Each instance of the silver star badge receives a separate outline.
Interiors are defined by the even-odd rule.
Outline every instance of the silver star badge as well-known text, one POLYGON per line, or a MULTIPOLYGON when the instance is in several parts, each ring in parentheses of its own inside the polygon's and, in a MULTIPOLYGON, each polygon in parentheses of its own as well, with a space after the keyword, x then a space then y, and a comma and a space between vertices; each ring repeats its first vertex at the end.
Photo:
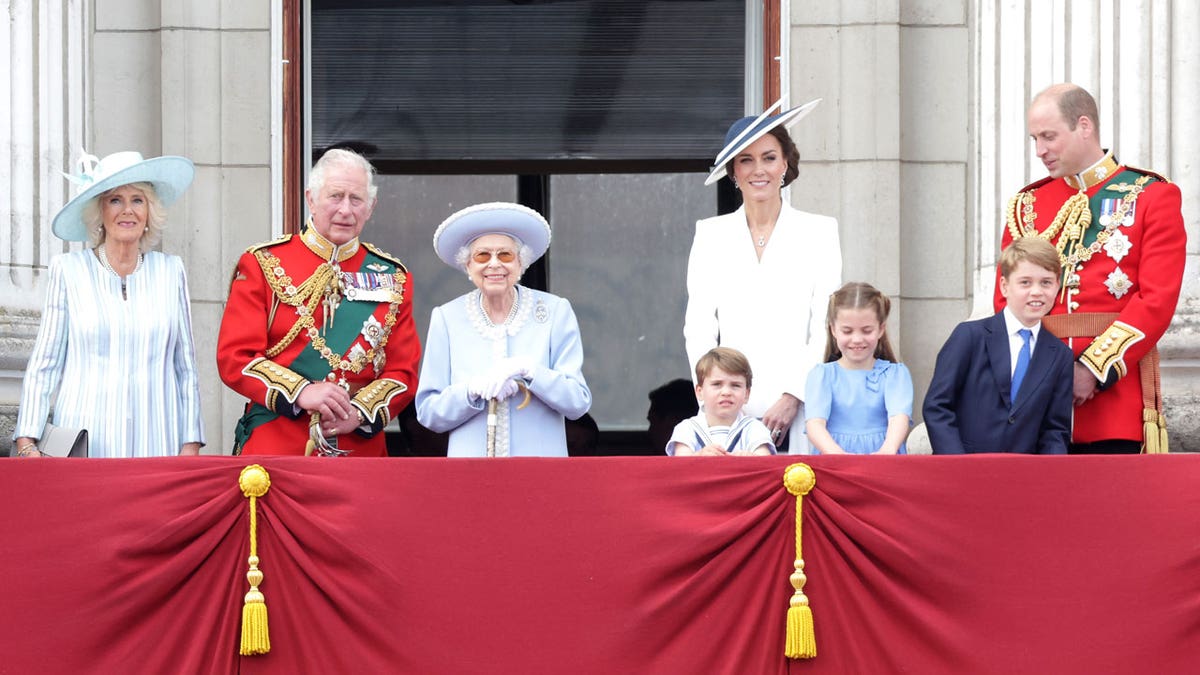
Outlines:
POLYGON ((1118 299, 1122 297, 1131 290, 1133 284, 1127 275, 1118 266, 1114 271, 1109 274, 1105 282, 1105 285, 1113 296, 1118 299))
POLYGON ((376 319, 374 315, 370 315, 364 323, 361 333, 365 340, 370 344, 372 348, 377 348, 381 337, 383 333, 383 325, 376 319))
POLYGON ((1115 261, 1119 263, 1130 251, 1132 244, 1128 237, 1124 233, 1119 230, 1115 230, 1111 234, 1104 246, 1105 252, 1115 261))

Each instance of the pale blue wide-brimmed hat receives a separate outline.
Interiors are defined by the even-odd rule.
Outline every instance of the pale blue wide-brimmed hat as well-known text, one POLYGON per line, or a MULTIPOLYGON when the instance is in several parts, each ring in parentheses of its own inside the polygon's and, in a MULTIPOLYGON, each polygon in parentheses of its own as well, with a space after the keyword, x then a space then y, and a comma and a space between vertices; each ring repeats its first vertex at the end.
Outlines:
POLYGON ((534 210, 519 204, 504 202, 492 202, 474 205, 456 212, 444 220, 434 232, 433 243, 438 256, 447 264, 456 269, 461 269, 456 259, 457 252, 479 237, 488 234, 501 234, 516 237, 532 251, 532 259, 523 262, 530 264, 542 256, 548 248, 551 238, 551 227, 543 216, 534 210))
POLYGON ((178 156, 164 156, 146 159, 137 151, 124 151, 111 154, 101 159, 85 153, 80 162, 80 172, 76 175, 64 174, 80 191, 58 213, 53 220, 52 229, 55 235, 67 241, 86 241, 88 237, 86 226, 82 219, 82 211, 89 201, 110 190, 127 184, 145 182, 152 185, 159 201, 164 206, 168 206, 178 199, 192 182, 194 175, 194 166, 191 160, 178 156))
POLYGON ((718 154, 709 174, 705 181, 705 185, 710 185, 726 175, 726 164, 734 157, 777 126, 792 124, 805 116, 823 100, 818 98, 802 105, 772 116, 772 112, 781 106, 782 98, 757 117, 748 116, 735 121, 730 127, 725 137, 725 145, 718 154))

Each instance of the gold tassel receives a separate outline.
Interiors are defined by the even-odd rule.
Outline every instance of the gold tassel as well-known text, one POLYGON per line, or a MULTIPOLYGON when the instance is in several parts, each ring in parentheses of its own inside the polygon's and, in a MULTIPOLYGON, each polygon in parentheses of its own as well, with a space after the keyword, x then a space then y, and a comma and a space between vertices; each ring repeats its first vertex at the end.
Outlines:
POLYGON ((1143 410, 1143 436, 1144 442, 1142 450, 1144 454, 1156 454, 1162 452, 1160 445, 1160 431, 1157 423, 1159 415, 1156 410, 1147 408, 1143 410))
POLYGON ((790 578, 795 591, 789 602, 789 608, 787 613, 785 657, 795 659, 816 657, 816 650, 813 615, 807 597, 802 591, 807 579, 804 570, 801 540, 802 518, 802 496, 808 494, 815 485, 815 475, 811 467, 803 463, 797 463, 789 466, 785 471, 784 484, 788 491, 796 497, 795 539, 796 549, 795 569, 790 578))
POLYGON ((1147 408, 1143 410, 1143 431, 1144 441, 1143 454, 1156 454, 1168 452, 1168 443, 1166 423, 1165 417, 1155 409, 1147 408))
POLYGON ((244 656, 267 654, 270 650, 270 644, 265 599, 259 587, 263 580, 263 573, 258 569, 256 500, 266 494, 270 486, 270 478, 265 469, 255 463, 244 468, 239 477, 239 485, 244 495, 249 498, 250 520, 249 532, 250 542, 249 569, 245 575, 251 587, 244 598, 241 639, 239 653, 244 656))

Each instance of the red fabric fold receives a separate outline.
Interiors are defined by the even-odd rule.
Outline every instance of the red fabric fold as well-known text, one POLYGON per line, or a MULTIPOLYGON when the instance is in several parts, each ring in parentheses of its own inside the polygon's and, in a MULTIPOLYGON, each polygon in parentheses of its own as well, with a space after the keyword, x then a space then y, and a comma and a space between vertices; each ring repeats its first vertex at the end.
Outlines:
POLYGON ((432 459, 188 458, 132 460, 12 460, 2 463, 0 493, 5 495, 0 601, 8 625, 0 633, 0 673, 157 672, 222 673, 667 673, 1186 673, 1200 660, 1200 499, 1200 457, 1170 455, 1158 457, 811 457, 817 485, 805 500, 804 553, 819 656, 792 663, 782 655, 794 549, 794 499, 782 485, 783 470, 797 458, 610 458, 463 460, 432 459), (271 490, 259 502, 259 549, 273 650, 265 656, 237 656, 248 549, 248 503, 236 485, 241 468, 256 461, 271 473, 271 490))

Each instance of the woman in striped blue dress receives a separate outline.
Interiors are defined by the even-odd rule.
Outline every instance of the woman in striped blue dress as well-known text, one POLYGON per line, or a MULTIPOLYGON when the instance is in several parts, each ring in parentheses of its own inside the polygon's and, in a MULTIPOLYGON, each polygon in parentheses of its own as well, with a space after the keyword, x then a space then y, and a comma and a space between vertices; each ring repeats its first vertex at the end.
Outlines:
POLYGON ((41 324, 25 375, 16 430, 16 455, 39 456, 35 444, 52 412, 54 425, 88 430, 90 457, 143 457, 198 453, 204 442, 186 275, 181 258, 149 249, 159 240, 165 218, 163 207, 175 201, 191 182, 194 171, 191 161, 181 157, 161 157, 144 160, 137 152, 120 152, 100 160, 86 155, 81 176, 72 178, 82 189, 55 217, 52 231, 65 241, 91 241, 91 246, 52 259, 41 324))

